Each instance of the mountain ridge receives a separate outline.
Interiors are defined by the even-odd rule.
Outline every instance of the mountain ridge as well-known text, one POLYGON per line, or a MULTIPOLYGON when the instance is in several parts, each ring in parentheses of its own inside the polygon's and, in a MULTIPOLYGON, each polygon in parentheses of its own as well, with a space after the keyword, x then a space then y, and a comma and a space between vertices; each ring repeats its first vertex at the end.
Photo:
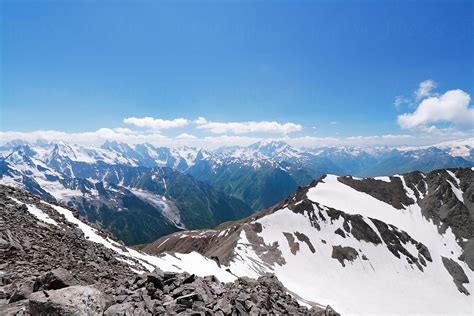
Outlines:
POLYGON ((319 296, 321 303, 331 305, 343 314, 392 313, 436 313, 443 312, 466 314, 472 313, 472 290, 474 254, 474 207, 474 168, 469 168, 435 170, 427 174, 417 172, 389 177, 365 178, 325 176, 300 189, 283 201, 264 211, 215 230, 181 232, 162 238, 144 248, 148 253, 188 252, 191 248, 216 261, 235 274, 254 276, 267 272, 275 273, 291 291, 307 299, 319 296), (356 292, 361 282, 367 284, 363 292, 356 292), (435 297, 440 303, 426 306, 435 297), (300 273, 313 270, 325 273, 300 273), (344 307, 337 302, 352 302, 344 307), (451 303, 448 307, 442 304, 446 300, 451 303), (391 287, 387 289, 386 282, 390 282, 391 287))
POLYGON ((177 148, 156 147, 149 144, 132 145, 116 142, 106 142, 100 147, 71 145, 64 142, 27 144, 21 140, 0 146, 0 183, 21 186, 47 199, 63 201, 78 208, 89 220, 101 223, 129 244, 140 244, 153 241, 157 237, 186 228, 213 227, 224 221, 237 219, 273 205, 313 179, 327 173, 342 175, 348 174, 371 173, 367 170, 379 170, 377 174, 393 174, 397 171, 430 170, 437 167, 474 165, 470 159, 472 152, 472 138, 463 142, 445 143, 437 147, 399 149, 384 147, 358 148, 354 147, 324 148, 309 150, 295 148, 282 141, 261 141, 246 147, 237 147, 211 151, 189 147, 177 148), (172 190, 167 193, 164 187, 167 181, 172 190), (453 156, 453 152, 462 156, 453 156))
POLYGON ((53 143, 38 142, 34 144, 22 141, 16 141, 0 146, 0 155, 6 156, 20 146, 24 146, 30 156, 42 161, 59 171, 74 177, 73 169, 87 168, 89 164, 105 165, 122 164, 131 166, 156 167, 169 167, 174 170, 189 174, 196 178, 209 184, 215 188, 241 200, 252 207, 253 211, 268 207, 287 196, 299 186, 307 184, 314 178, 327 174, 362 176, 379 176, 418 171, 426 172, 437 168, 460 167, 469 167, 474 165, 474 139, 470 138, 462 141, 443 143, 438 145, 417 147, 386 147, 382 146, 364 147, 345 146, 333 147, 322 147, 310 149, 295 148, 282 141, 264 140, 246 147, 235 147, 210 150, 188 147, 158 147, 148 144, 131 145, 117 142, 105 142, 101 147, 70 145, 63 142, 53 143), (278 191, 266 189, 265 183, 274 182, 276 174, 281 174, 282 179, 275 184, 289 188, 278 191), (257 196, 251 192, 260 192, 257 196), (272 198, 263 198, 270 194, 272 198))

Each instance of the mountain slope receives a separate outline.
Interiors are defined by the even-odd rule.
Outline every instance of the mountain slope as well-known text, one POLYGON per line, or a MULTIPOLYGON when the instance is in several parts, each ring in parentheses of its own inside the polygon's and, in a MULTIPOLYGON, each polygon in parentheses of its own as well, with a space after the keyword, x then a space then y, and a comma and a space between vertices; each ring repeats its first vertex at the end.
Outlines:
POLYGON ((474 170, 470 168, 459 169, 438 170, 425 174, 417 172, 389 177, 360 179, 349 177, 326 176, 301 189, 282 202, 267 210, 214 231, 176 233, 160 239, 145 248, 148 253, 187 252, 193 249, 216 260, 236 275, 257 276, 267 272, 275 273, 289 290, 309 300, 319 297, 321 303, 329 304, 344 314, 473 314, 472 302, 474 275, 474 170))
MULTIPOLYGON (((193 167, 189 171, 190 174, 199 179, 205 181, 217 189, 229 195, 237 198, 245 202, 254 210, 262 209, 274 204, 298 188, 298 182, 287 170, 277 167, 271 165, 261 166, 257 169, 251 166, 236 164, 225 164, 227 165, 217 167, 212 173, 197 172, 193 167)), ((304 183, 311 177, 302 175, 302 182, 304 183)))
POLYGON ((321 308, 314 304, 316 309, 309 309, 299 304, 294 297, 289 296, 283 286, 274 276, 268 275, 255 280, 246 278, 239 279, 218 266, 215 262, 198 254, 151 256, 126 247, 114 240, 110 234, 80 219, 76 211, 63 206, 41 200, 37 197, 18 189, 0 185, 0 254, 2 259, 0 263, 0 315, 155 315, 159 314, 198 313, 230 315, 238 312, 319 315, 336 315, 331 308, 321 308), (231 282, 225 284, 219 281, 231 282))

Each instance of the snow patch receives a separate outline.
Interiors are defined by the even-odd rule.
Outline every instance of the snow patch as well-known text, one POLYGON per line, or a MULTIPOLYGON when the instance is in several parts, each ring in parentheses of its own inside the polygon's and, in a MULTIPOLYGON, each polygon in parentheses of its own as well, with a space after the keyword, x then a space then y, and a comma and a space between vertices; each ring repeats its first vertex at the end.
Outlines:
POLYGON ((147 191, 134 189, 129 189, 133 194, 142 200, 151 204, 161 210, 161 214, 171 223, 180 229, 186 229, 186 228, 181 219, 181 214, 178 208, 174 204, 174 203, 168 200, 163 196, 156 195, 147 191))
POLYGON ((377 177, 374 177, 375 180, 383 181, 389 183, 391 182, 390 178, 387 176, 381 176, 377 177))
POLYGON ((50 218, 48 214, 47 214, 43 211, 35 206, 36 205, 28 204, 24 203, 12 197, 8 197, 17 203, 18 204, 25 204, 27 207, 27 211, 34 216, 39 220, 45 223, 50 224, 56 226, 58 226, 58 224, 54 219, 50 218))
MULTIPOLYGON (((165 271, 180 272, 186 271, 195 274, 199 276, 214 275, 222 282, 230 282, 235 281, 236 277, 218 266, 216 262, 203 256, 198 253, 194 252, 187 254, 181 254, 177 253, 173 255, 169 254, 165 254, 161 256, 155 256, 146 254, 119 244, 108 238, 105 238, 99 234, 97 230, 91 227, 75 217, 71 211, 65 208, 42 201, 45 204, 51 207, 64 216, 66 220, 78 226, 82 231, 88 240, 97 243, 101 244, 107 248, 112 250, 121 256, 126 257, 121 259, 129 264, 133 263, 133 259, 138 261, 144 267, 151 272, 157 267, 165 271)), ((136 269, 136 265, 131 266, 132 270, 138 273, 143 272, 136 269)))
POLYGON ((452 181, 446 180, 450 185, 453 192, 458 200, 462 203, 464 203, 463 194, 464 193, 451 182, 452 181))

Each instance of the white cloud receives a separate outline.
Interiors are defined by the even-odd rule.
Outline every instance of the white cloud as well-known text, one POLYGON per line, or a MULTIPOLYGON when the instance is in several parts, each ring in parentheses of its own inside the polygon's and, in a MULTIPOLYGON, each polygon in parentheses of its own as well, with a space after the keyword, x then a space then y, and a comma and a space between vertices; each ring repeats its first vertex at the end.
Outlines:
POLYGON ((185 133, 183 133, 181 134, 177 136, 176 135, 176 139, 197 139, 197 137, 191 134, 185 133))
POLYGON ((207 120, 203 117, 198 117, 194 122, 199 125, 202 125, 207 123, 207 120))
POLYGON ((394 105, 397 110, 404 104, 407 103, 409 103, 409 100, 403 96, 401 94, 400 96, 396 96, 394 101, 394 105))
POLYGON ((432 91, 435 87, 436 89, 436 83, 434 80, 428 79, 430 80, 426 80, 420 83, 418 89, 414 92, 415 94, 416 99, 420 99, 431 96, 432 95, 432 91))
POLYGON ((126 129, 118 129, 102 128, 95 131, 75 133, 70 133, 52 130, 41 130, 29 132, 20 132, 14 131, 0 132, 0 142, 6 142, 17 139, 25 140, 29 142, 35 142, 36 140, 59 141, 63 141, 75 144, 100 144, 108 140, 131 143, 140 143, 164 140, 166 137, 158 133, 146 133, 133 131, 126 129))
POLYGON ((376 135, 360 136, 338 137, 316 137, 312 136, 292 137, 287 137, 280 139, 296 147, 309 147, 342 146, 359 146, 363 147, 378 146, 419 146, 430 145, 442 142, 448 139, 453 140, 469 137, 469 134, 457 132, 459 133, 455 133, 416 135, 418 136, 403 134, 398 135, 396 134, 376 135))
POLYGON ((413 113, 406 113, 399 116, 397 120, 399 125, 404 129, 408 129, 420 127, 426 127, 427 124, 442 122, 448 122, 457 124, 474 126, 474 108, 470 107, 470 95, 463 91, 458 89, 459 90, 450 90, 440 96, 436 96, 424 99, 413 113))
POLYGON ((134 131, 128 128, 114 128, 113 130, 119 133, 139 133, 138 131, 134 131))
POLYGON ((283 134, 285 135, 294 132, 303 130, 303 125, 292 123, 280 123, 273 121, 255 121, 233 122, 215 122, 207 121, 204 117, 200 117, 195 121, 198 129, 204 129, 216 134, 220 134, 231 133, 236 134, 259 133, 272 133, 283 134))
POLYGON ((182 118, 177 118, 172 120, 156 119, 158 118, 148 117, 139 118, 133 117, 128 117, 123 120, 123 123, 133 125, 139 127, 145 127, 155 129, 157 130, 164 129, 176 128, 185 126, 189 124, 189 120, 182 118))
MULTIPOLYGON (((95 131, 78 133, 69 133, 51 130, 45 131, 19 132, 14 131, 0 132, 0 143, 18 139, 24 140, 30 142, 34 142, 38 140, 57 141, 64 141, 72 144, 91 145, 99 145, 108 140, 123 142, 131 144, 148 143, 158 146, 176 147, 185 145, 203 148, 214 149, 223 146, 246 146, 256 142, 262 138, 248 136, 234 135, 223 135, 202 137, 198 137, 186 133, 173 137, 165 136, 153 130, 149 132, 143 131, 133 131, 126 129, 118 129, 102 128, 95 131)), ((409 145, 413 146, 418 145, 428 145, 445 141, 469 137, 472 133, 464 133, 459 131, 442 129, 444 130, 434 130, 430 133, 416 136, 408 135, 384 135, 362 136, 340 137, 319 137, 311 136, 293 137, 285 136, 278 138, 271 138, 277 140, 283 140, 296 147, 344 146, 342 145, 359 146, 368 146, 383 145, 392 146, 409 145)))

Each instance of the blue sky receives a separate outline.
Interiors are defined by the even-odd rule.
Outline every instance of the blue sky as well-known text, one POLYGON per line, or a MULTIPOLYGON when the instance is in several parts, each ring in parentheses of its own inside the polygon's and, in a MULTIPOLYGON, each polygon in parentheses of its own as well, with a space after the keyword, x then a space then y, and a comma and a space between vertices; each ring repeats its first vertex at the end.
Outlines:
POLYGON ((347 138, 355 136, 410 135, 410 142, 437 140, 472 136, 474 120, 470 95, 474 90, 474 1, 234 1, 5 1, 1 3, 1 139, 6 140, 28 133, 37 136, 47 130, 70 134, 87 133, 106 128, 116 133, 132 132, 169 137, 192 135, 201 139, 205 137, 284 137, 347 138), (180 117, 187 120, 186 124, 137 124, 125 124, 124 118, 148 117, 173 122, 180 117), (426 79, 433 83, 423 97, 417 98, 414 93, 426 79), (220 123, 218 132, 214 125, 196 124, 197 117, 205 117, 206 123, 220 123), (406 123, 398 118, 404 114, 412 115, 406 123), (425 111, 415 112, 426 99, 425 111), (286 123, 295 124, 296 128, 281 127, 286 123), (280 125, 270 127, 264 122, 275 122, 280 125), (459 91, 445 97, 448 91, 459 91))

